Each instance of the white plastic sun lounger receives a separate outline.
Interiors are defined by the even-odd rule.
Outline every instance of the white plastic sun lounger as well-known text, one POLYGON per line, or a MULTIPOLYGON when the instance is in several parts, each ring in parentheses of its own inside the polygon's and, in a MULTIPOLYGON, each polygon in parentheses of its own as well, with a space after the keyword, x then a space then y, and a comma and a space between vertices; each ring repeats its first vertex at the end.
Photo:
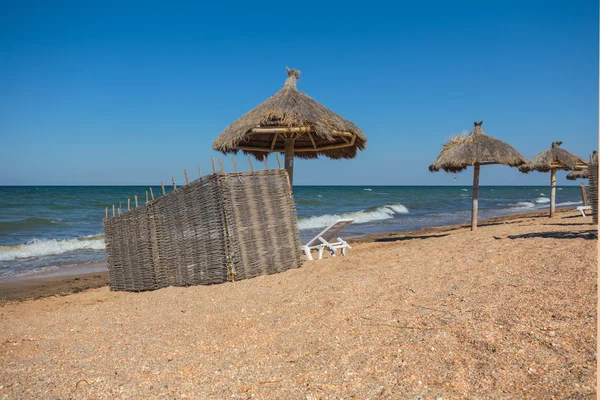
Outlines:
POLYGON ((585 210, 590 210, 593 208, 590 206, 580 206, 576 207, 576 209, 581 212, 582 216, 584 217, 588 216, 585 214, 585 210))
POLYGON ((351 248, 351 246, 338 236, 340 232, 354 221, 350 219, 340 219, 322 231, 306 244, 301 247, 305 254, 308 260, 313 260, 311 252, 313 250, 318 250, 318 260, 322 259, 323 251, 326 247, 330 251, 332 256, 335 256, 335 249, 341 249, 341 255, 345 257, 345 252, 347 248, 351 248))

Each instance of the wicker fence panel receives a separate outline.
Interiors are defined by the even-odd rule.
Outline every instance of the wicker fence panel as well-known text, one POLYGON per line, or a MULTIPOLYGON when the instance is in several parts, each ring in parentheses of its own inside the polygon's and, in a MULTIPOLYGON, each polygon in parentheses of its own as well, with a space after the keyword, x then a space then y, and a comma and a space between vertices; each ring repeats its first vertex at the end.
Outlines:
POLYGON ((166 286, 166 282, 158 278, 154 267, 153 244, 154 230, 150 223, 151 208, 147 205, 135 209, 118 217, 110 218, 105 221, 105 238, 110 287, 114 290, 122 290, 137 291, 157 289, 166 286))
POLYGON ((592 208, 593 222, 598 225, 598 166, 598 154, 596 153, 592 155, 592 156, 588 165, 589 170, 589 195, 592 208))
POLYGON ((300 243, 295 208, 285 170, 263 170, 260 171, 226 175, 224 184, 226 196, 226 208, 231 240, 230 249, 232 269, 235 279, 244 279, 279 272, 300 266, 300 243))
POLYGON ((138 291, 156 289, 172 285, 179 286, 213 284, 274 273, 301 266, 300 243, 294 204, 285 170, 265 170, 253 172, 213 174, 190 183, 148 204, 118 216, 105 219, 105 236, 110 288, 114 290, 138 291))

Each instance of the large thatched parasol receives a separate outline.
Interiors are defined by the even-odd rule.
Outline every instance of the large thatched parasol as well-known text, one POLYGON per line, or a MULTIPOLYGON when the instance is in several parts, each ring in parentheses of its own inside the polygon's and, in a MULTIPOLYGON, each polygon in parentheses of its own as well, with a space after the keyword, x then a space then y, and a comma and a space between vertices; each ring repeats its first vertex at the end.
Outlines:
POLYGON ((311 159, 323 155, 332 159, 355 158, 357 151, 366 149, 366 137, 356 125, 336 114, 297 89, 296 82, 300 75, 300 71, 287 68, 288 78, 280 91, 227 127, 213 143, 213 149, 226 153, 236 153, 240 150, 259 159, 271 152, 285 153, 285 164, 291 184, 293 180, 293 157, 311 159))
POLYGON ((451 139, 443 145, 443 148, 437 160, 428 167, 430 171, 439 171, 441 168, 447 172, 459 172, 465 170, 469 165, 474 167, 471 225, 471 230, 476 230, 477 225, 479 173, 482 165, 502 164, 514 167, 520 166, 526 162, 525 158, 516 150, 506 143, 485 134, 481 126, 483 121, 474 123, 474 128, 470 135, 466 136, 458 136, 451 139))
POLYGON ((560 148, 562 141, 556 141, 552 143, 551 148, 535 156, 528 162, 518 168, 522 172, 527 173, 532 171, 551 172, 551 188, 550 209, 549 216, 553 217, 555 213, 556 181, 556 170, 575 170, 587 168, 587 164, 580 158, 564 149, 560 148))

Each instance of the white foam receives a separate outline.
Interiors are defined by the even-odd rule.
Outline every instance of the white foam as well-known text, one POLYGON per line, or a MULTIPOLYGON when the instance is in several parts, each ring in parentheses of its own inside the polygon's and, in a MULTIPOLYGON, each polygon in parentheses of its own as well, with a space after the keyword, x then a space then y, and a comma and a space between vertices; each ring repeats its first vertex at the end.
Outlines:
POLYGON ((550 201, 550 199, 545 197, 539 197, 535 199, 535 203, 541 204, 545 203, 549 203, 550 201))
POLYGON ((19 259, 44 256, 61 254, 78 250, 102 250, 105 248, 103 236, 89 236, 91 237, 62 240, 33 240, 25 244, 8 246, 0 246, 0 261, 9 261, 19 259))
POLYGON ((557 203, 556 205, 557 207, 559 206, 563 206, 578 205, 584 203, 581 201, 568 201, 566 202, 557 203))
POLYGON ((564 190, 561 188, 557 188, 557 190, 564 190))
POLYGON ((395 214, 405 214, 410 212, 403 204, 394 204, 392 205, 387 205, 367 211, 361 210, 362 211, 338 214, 327 214, 299 220, 298 226, 301 230, 327 227, 340 219, 353 219, 354 223, 358 224, 381 220, 389 219, 393 218, 395 214))
POLYGON ((510 205, 516 206, 512 208, 514 209, 522 209, 535 208, 535 204, 532 202, 519 202, 510 204, 510 205))
POLYGON ((372 191, 372 189, 371 189, 370 189, 367 188, 362 190, 366 191, 372 191))
POLYGON ((461 189, 463 191, 468 191, 468 189, 463 189, 465 188, 461 189))

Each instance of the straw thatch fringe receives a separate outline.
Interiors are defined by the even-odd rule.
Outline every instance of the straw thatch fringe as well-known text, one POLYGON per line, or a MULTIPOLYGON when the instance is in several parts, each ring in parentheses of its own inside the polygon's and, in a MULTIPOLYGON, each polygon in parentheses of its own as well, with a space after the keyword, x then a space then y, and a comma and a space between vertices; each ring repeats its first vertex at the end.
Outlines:
POLYGON ((443 148, 437 160, 429 166, 429 170, 433 172, 442 169, 447 172, 459 172, 464 170, 469 166, 473 166, 476 164, 502 164, 512 166, 520 166, 526 162, 525 158, 516 150, 505 142, 499 140, 489 136, 483 131, 482 126, 483 121, 478 122, 474 122, 474 128, 470 135, 461 135, 453 137, 443 145, 443 148))
POLYGON ((540 153, 525 164, 519 167, 519 171, 526 173, 533 171, 546 172, 553 170, 573 170, 586 167, 587 165, 582 159, 564 149, 560 148, 562 141, 556 141, 552 143, 551 148, 540 153))
POLYGON ((584 169, 580 170, 572 171, 566 175, 566 179, 570 180, 583 179, 589 179, 588 167, 584 169))
POLYGON ((283 146, 286 136, 294 137, 296 150, 295 157, 309 159, 324 155, 332 159, 349 158, 354 158, 358 150, 364 150, 366 146, 366 136, 355 124, 338 115, 300 91, 296 87, 296 82, 300 75, 300 71, 293 69, 287 69, 288 77, 281 90, 227 127, 213 143, 213 149, 225 153, 237 153, 240 147, 249 146, 261 150, 242 150, 246 154, 251 154, 260 160, 270 152, 284 152, 283 146), (283 128, 302 128, 306 130, 279 134, 272 132, 256 132, 256 128, 283 128), (317 147, 339 145, 345 147, 311 151, 317 147), (352 145, 348 145, 348 139, 354 137, 352 145))
POLYGON ((111 290, 139 291, 156 289, 172 285, 181 286, 213 284, 278 272, 300 266, 300 244, 295 209, 285 170, 267 170, 244 173, 223 173, 211 174, 182 187, 158 199, 119 216, 104 219, 105 237, 110 286, 111 290))

